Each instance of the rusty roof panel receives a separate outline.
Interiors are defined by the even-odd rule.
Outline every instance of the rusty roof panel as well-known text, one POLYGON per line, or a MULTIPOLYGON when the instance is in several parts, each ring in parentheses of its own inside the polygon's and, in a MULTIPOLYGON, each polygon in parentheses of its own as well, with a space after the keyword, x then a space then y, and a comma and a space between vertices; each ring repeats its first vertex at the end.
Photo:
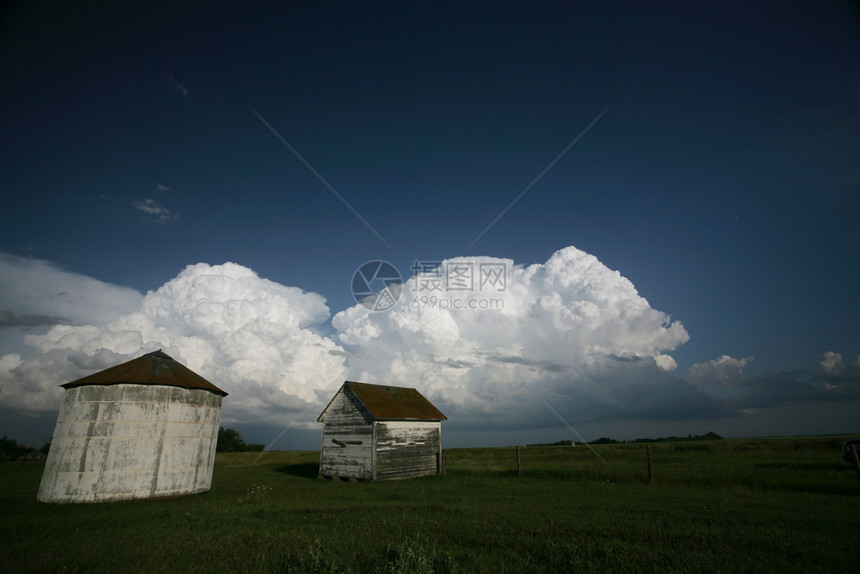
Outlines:
POLYGON ((356 396, 367 408, 376 419, 417 420, 447 420, 447 417, 414 388, 395 387, 347 381, 343 386, 353 392, 356 396))
POLYGON ((144 355, 138 358, 62 385, 65 389, 88 385, 108 385, 124 383, 173 386, 192 389, 204 389, 224 396, 228 394, 168 355, 159 350, 144 355))

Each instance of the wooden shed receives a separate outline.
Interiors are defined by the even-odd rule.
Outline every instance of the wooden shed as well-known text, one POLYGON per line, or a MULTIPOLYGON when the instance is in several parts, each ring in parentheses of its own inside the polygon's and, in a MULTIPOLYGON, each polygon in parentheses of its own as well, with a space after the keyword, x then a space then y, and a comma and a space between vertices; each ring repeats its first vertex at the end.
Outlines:
POLYGON ((375 480, 398 479, 440 474, 442 461, 441 421, 448 418, 415 389, 346 381, 316 420, 324 424, 319 475, 328 478, 375 480))

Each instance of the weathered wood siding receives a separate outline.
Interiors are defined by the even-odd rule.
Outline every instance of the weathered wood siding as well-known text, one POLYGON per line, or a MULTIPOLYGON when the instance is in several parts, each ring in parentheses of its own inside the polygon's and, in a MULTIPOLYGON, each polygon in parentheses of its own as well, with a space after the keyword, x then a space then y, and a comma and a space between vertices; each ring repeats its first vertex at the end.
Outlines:
POLYGON ((320 466, 319 475, 327 477, 366 479, 373 479, 373 431, 372 416, 347 388, 344 393, 339 393, 334 399, 325 415, 322 437, 320 466))
POLYGON ((433 421, 379 421, 374 424, 374 440, 376 448, 375 462, 376 468, 374 478, 379 480, 407 478, 438 474, 441 451, 441 423, 433 421))

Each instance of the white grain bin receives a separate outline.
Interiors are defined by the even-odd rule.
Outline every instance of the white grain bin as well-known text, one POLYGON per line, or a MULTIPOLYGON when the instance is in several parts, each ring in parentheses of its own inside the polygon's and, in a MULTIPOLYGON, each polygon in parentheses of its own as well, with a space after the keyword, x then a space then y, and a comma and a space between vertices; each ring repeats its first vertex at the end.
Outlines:
POLYGON ((211 484, 219 425, 222 398, 228 394, 159 350, 130 361, 63 385, 67 392, 61 407, 37 498, 41 502, 61 503, 98 502, 184 495, 208 491, 211 484))

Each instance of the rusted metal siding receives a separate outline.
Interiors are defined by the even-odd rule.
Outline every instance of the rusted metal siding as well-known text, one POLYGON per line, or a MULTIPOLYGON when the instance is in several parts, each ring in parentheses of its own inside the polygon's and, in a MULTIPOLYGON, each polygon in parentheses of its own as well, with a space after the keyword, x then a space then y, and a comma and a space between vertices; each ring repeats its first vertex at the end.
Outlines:
POLYGON ((376 458, 374 478, 380 480, 409 478, 421 476, 438 474, 441 454, 441 423, 432 421, 379 421, 374 424, 374 438, 376 458))
POLYGON ((222 396, 207 390, 133 384, 78 386, 67 389, 59 415, 37 498, 43 502, 95 502, 192 494, 210 490, 220 418, 222 396))
POLYGON ((372 417, 365 407, 358 401, 352 393, 347 390, 337 394, 326 410, 324 417, 325 424, 322 435, 321 454, 319 476, 368 480, 373 478, 373 436, 372 417))

